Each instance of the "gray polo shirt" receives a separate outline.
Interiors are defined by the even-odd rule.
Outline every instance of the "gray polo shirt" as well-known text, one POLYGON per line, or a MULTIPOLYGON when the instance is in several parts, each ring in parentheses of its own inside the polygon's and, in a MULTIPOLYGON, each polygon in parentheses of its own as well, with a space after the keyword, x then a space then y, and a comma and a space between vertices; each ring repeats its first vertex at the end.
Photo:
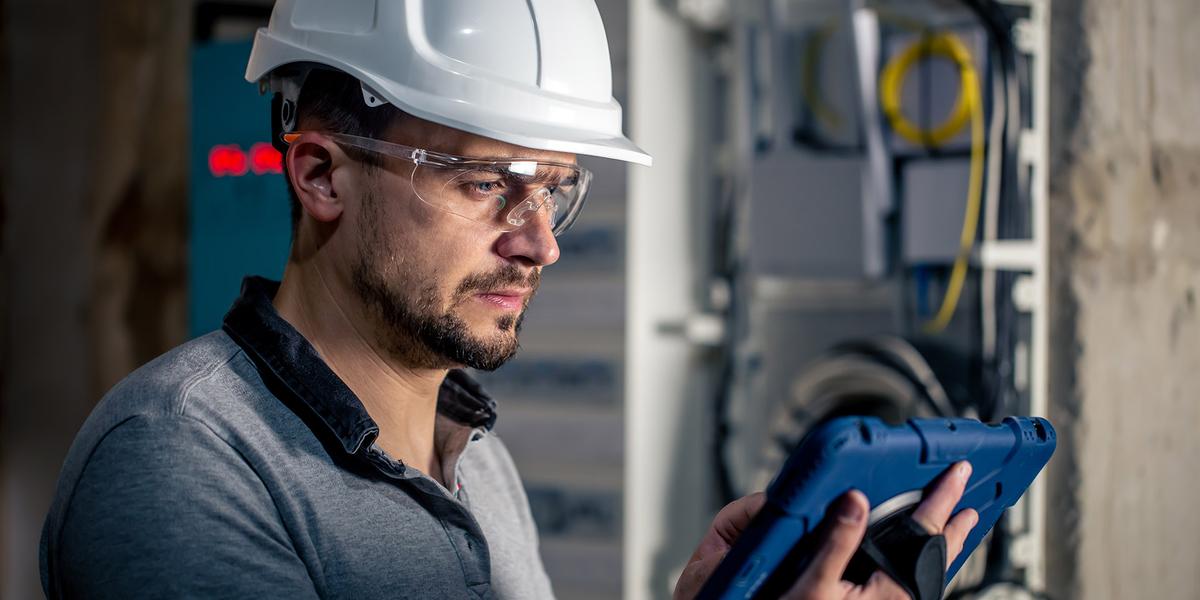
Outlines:
POLYGON ((221 330, 189 342, 137 370, 106 395, 81 429, 65 461, 40 545, 43 585, 48 597, 131 598, 183 597, 390 598, 552 598, 539 553, 537 534, 516 469, 501 440, 492 431, 496 404, 464 373, 452 370, 439 394, 436 438, 451 489, 386 455, 374 443, 379 429, 355 396, 321 360, 312 346, 273 310, 271 303, 277 283, 249 277, 221 330))

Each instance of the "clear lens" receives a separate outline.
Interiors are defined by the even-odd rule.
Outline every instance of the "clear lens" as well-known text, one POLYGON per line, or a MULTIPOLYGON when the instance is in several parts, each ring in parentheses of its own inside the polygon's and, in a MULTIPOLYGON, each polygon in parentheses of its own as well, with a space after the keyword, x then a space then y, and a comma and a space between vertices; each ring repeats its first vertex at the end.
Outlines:
MULTIPOLYGON (((439 153, 379 140, 339 133, 323 132, 329 138, 341 144, 401 159, 414 165, 411 180, 414 192, 426 204, 503 231, 512 231, 535 219, 545 219, 556 236, 568 230, 581 210, 591 178, 591 172, 576 165, 523 159, 494 160, 469 158, 439 153)), ((305 132, 294 132, 283 135, 284 143, 292 143, 305 132)))
POLYGON ((590 174, 574 166, 524 161, 465 161, 458 165, 443 165, 420 161, 412 172, 412 185, 417 196, 426 203, 471 220, 486 224, 501 231, 512 231, 532 220, 545 220, 556 235, 567 229, 578 213, 585 195, 590 174))

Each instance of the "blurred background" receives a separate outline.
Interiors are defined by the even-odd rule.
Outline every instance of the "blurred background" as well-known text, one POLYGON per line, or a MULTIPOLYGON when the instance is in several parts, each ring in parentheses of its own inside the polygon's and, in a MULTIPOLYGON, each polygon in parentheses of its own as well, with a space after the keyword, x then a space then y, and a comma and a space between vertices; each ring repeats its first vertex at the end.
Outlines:
MULTIPOLYGON (((499 430, 520 466, 542 537, 545 562, 560 598, 664 598, 716 510, 730 499, 763 487, 801 436, 818 422, 846 413, 885 417, 1047 415, 1059 431, 1058 451, 1047 469, 953 583, 959 598, 1199 598, 1200 458, 1200 70, 1200 3, 1189 0, 599 0, 628 132, 656 158, 653 169, 585 159, 598 176, 589 203, 530 309, 519 358, 492 374, 479 374, 500 402, 499 430)), ((0 598, 40 598, 36 545, 58 470, 76 430, 104 391, 139 365, 191 337, 218 327, 244 272, 279 277, 289 242, 286 191, 269 139, 268 100, 241 79, 252 35, 269 14, 271 2, 0 0, 0 385, 0 598)))

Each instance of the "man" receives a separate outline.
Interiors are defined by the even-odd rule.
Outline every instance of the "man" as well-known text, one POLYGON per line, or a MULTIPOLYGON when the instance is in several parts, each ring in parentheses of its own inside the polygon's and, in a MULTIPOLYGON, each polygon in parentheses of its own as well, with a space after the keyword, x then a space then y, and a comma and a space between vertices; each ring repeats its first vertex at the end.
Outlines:
MULTIPOLYGON (((514 355, 524 309, 559 252, 555 238, 578 216, 591 174, 575 164, 579 153, 647 163, 649 158, 621 134, 619 106, 612 100, 606 43, 598 14, 590 0, 279 1, 269 27, 258 34, 246 77, 276 92, 273 112, 293 199, 294 242, 281 283, 248 277, 221 330, 193 340, 148 364, 117 385, 96 408, 69 451, 41 546, 43 583, 48 597, 284 597, 549 598, 552 592, 538 553, 536 532, 514 464, 492 429, 496 405, 459 367, 495 369, 514 355)), ((894 597, 901 589, 881 575, 863 589, 840 583, 840 575, 865 530, 866 500, 854 493, 841 500, 818 559, 797 584, 797 597, 894 597)), ((734 502, 718 515, 680 580, 677 596, 692 597, 763 500, 759 494, 734 502)), ((969 512, 948 520, 965 478, 948 475, 915 515, 933 533, 944 533, 953 556, 972 524, 969 512)))

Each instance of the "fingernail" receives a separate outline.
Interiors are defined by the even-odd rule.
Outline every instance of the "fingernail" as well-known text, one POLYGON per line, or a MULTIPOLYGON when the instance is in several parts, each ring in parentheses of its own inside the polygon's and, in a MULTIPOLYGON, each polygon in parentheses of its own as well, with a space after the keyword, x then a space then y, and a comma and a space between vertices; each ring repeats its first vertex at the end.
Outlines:
POLYGON ((964 461, 960 462, 957 468, 957 475, 964 481, 968 479, 972 471, 972 465, 968 462, 964 461))
POLYGON ((979 516, 978 512, 973 512, 971 516, 971 527, 973 528, 979 521, 979 516))
POLYGON ((837 516, 838 520, 846 524, 853 525, 861 521, 865 514, 861 504, 855 501, 847 494, 841 501, 837 511, 837 516))

